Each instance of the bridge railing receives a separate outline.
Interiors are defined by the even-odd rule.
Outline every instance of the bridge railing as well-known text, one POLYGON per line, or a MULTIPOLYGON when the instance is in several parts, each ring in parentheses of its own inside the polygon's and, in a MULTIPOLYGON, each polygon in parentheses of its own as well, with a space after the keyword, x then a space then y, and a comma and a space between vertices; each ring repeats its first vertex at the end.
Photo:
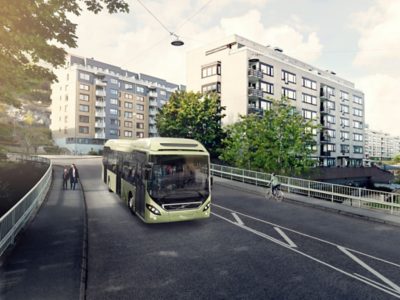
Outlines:
POLYGON ((52 174, 52 164, 49 159, 35 156, 12 154, 8 155, 8 159, 14 161, 32 161, 49 165, 49 166, 46 172, 35 186, 21 199, 4 215, 0 219, 0 256, 2 255, 9 245, 13 244, 16 236, 19 232, 29 220, 32 215, 35 211, 35 208, 39 207, 43 201, 50 187, 52 174))
MULTIPOLYGON (((327 183, 296 178, 283 176, 277 176, 281 184, 283 190, 289 193, 297 194, 309 197, 340 203, 351 206, 357 206, 361 208, 365 208, 382 211, 392 214, 396 214, 400 215, 400 194, 378 191, 355 187, 327 183)), ((271 174, 213 164, 211 164, 211 173, 215 176, 263 187, 267 187, 271 178, 271 174)))

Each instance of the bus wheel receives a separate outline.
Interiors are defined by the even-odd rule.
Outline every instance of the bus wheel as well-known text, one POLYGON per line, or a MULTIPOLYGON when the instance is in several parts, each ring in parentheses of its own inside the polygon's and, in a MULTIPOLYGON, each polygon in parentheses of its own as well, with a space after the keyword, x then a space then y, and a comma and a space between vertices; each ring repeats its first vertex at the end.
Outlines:
POLYGON ((135 214, 134 207, 134 200, 132 195, 129 196, 128 205, 130 210, 132 214, 135 214))

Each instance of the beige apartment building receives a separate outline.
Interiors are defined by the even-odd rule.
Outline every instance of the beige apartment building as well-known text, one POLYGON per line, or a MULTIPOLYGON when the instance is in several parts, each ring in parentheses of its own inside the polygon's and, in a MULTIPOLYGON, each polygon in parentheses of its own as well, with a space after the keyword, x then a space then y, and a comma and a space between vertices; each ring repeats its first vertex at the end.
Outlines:
POLYGON ((400 154, 400 137, 391 135, 382 131, 373 130, 367 127, 365 129, 365 154, 367 159, 374 160, 390 160, 396 156, 400 154))
POLYGON ((69 54, 66 67, 55 71, 59 81, 52 85, 51 127, 53 138, 58 146, 65 148, 74 153, 85 153, 102 149, 106 140, 120 138, 131 139, 158 136, 155 119, 159 107, 166 103, 173 92, 185 88, 180 85, 170 83, 165 80, 147 75, 124 70, 119 67, 91 59, 70 55, 69 54))
POLYGON ((282 49, 265 46, 239 36, 235 35, 189 52, 187 56, 187 89, 201 92, 216 91, 220 96, 221 105, 226 107, 223 124, 227 125, 238 121, 240 115, 256 114, 262 116, 264 111, 269 109, 271 105, 271 99, 279 99, 283 96, 287 97, 293 106, 302 114, 304 118, 313 120, 322 126, 322 130, 315 132, 315 139, 317 143, 313 157, 318 161, 320 166, 361 166, 364 158, 364 95, 362 91, 356 89, 353 83, 337 76, 334 72, 322 70, 284 54, 282 49))

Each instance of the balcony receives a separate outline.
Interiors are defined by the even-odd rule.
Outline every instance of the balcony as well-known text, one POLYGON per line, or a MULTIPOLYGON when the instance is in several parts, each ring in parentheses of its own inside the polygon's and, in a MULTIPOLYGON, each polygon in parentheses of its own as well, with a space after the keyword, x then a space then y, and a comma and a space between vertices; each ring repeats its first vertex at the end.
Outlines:
POLYGON ((108 84, 106 82, 99 79, 95 79, 95 85, 98 86, 105 86, 108 84))
POLYGON ((149 104, 149 106, 156 107, 158 107, 158 104, 156 100, 150 99, 149 104))
POLYGON ((156 109, 150 109, 149 111, 149 115, 155 116, 158 112, 156 109))
POLYGON ((322 127, 325 128, 331 129, 335 129, 335 124, 333 123, 324 122, 323 124, 322 122, 322 127))
POLYGON ((103 97, 107 96, 106 95, 106 91, 103 89, 96 89, 96 93, 95 91, 96 96, 103 97))
POLYGON ((254 107, 256 106, 249 105, 248 108, 248 114, 254 114, 261 117, 264 115, 264 110, 260 108, 254 107))
POLYGON ((331 114, 333 109, 329 107, 321 106, 321 114, 331 114))
POLYGON ((157 92, 151 91, 149 91, 148 96, 150 97, 157 98, 158 96, 157 92))
POLYGON ((149 133, 155 134, 159 133, 157 131, 157 128, 154 126, 150 126, 149 131, 149 133))
POLYGON ((321 133, 320 138, 321 143, 334 143, 335 141, 335 137, 331 136, 328 134, 322 134, 321 133))
POLYGON ((105 128, 106 125, 105 122, 95 122, 95 127, 98 128, 105 128))
POLYGON ((106 105, 105 101, 96 101, 95 104, 96 107, 105 107, 106 105))
POLYGON ((96 111, 95 113, 95 117, 103 117, 103 119, 106 115, 104 111, 96 111))
POLYGON ((253 69, 254 68, 249 68, 248 71, 249 81, 251 82, 255 82, 263 78, 263 74, 261 70, 253 69))
POLYGON ((100 133, 95 133, 95 138, 98 139, 105 139, 105 133, 103 132, 98 132, 100 133))
POLYGON ((154 118, 150 118, 149 120, 149 124, 152 125, 156 125, 156 122, 154 118))
POLYGON ((263 91, 259 89, 253 88, 248 88, 248 96, 251 98, 257 98, 255 99, 262 98, 263 96, 263 91))

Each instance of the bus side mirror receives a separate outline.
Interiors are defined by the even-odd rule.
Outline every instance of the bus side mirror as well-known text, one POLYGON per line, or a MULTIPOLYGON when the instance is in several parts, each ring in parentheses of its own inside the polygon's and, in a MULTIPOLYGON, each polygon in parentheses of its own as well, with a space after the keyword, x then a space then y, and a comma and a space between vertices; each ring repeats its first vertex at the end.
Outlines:
POLYGON ((213 185, 213 177, 211 175, 210 180, 211 188, 213 185))

